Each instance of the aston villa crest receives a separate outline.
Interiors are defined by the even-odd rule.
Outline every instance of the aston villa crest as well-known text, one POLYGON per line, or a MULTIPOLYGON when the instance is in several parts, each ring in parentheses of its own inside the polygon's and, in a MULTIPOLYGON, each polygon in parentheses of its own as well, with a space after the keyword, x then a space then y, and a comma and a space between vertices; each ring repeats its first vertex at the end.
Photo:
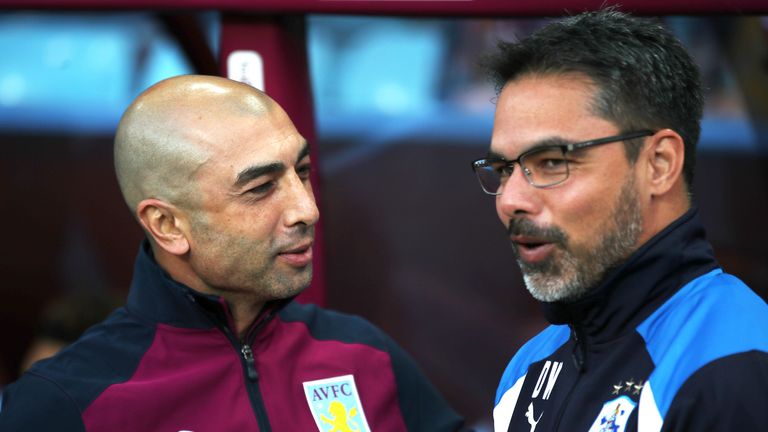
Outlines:
POLYGON ((370 432, 370 428, 367 422, 357 391, 353 375, 341 376, 306 382, 303 383, 306 398, 313 417, 320 432, 370 432))

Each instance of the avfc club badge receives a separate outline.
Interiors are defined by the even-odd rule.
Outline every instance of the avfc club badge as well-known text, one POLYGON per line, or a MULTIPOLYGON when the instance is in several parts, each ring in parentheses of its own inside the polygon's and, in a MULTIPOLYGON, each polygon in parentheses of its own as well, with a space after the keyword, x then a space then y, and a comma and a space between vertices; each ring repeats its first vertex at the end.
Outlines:
POLYGON ((370 432, 370 428, 367 422, 357 391, 353 375, 341 376, 306 382, 303 383, 306 398, 313 417, 320 432, 370 432))
POLYGON ((637 404, 627 396, 620 396, 620 397, 604 403, 601 411, 595 420, 588 432, 623 432, 626 426, 627 420, 637 404))

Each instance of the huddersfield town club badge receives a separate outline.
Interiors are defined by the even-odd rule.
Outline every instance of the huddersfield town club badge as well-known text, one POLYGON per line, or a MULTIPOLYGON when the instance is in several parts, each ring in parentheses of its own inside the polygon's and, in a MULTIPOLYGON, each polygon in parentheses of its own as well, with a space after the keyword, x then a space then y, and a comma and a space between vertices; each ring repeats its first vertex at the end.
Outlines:
POLYGON ((305 382, 303 384, 306 397, 313 417, 320 432, 370 432, 370 428, 367 422, 357 391, 353 374, 305 382))
POLYGON ((605 403, 600 413, 589 430, 589 432, 624 432, 627 420, 637 404, 632 400, 626 396, 621 396, 605 403))

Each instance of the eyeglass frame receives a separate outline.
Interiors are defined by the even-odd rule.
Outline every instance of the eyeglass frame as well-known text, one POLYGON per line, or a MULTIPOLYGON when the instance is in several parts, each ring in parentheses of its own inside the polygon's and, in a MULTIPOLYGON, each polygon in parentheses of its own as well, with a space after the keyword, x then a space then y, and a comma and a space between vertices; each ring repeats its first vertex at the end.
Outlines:
POLYGON ((561 180, 555 182, 542 185, 538 185, 534 183, 530 176, 530 171, 519 161, 530 154, 542 151, 546 149, 554 149, 559 148, 564 156, 568 152, 604 144, 624 141, 653 135, 657 132, 650 130, 641 130, 612 136, 585 141, 567 144, 542 146, 533 148, 522 153, 515 159, 509 161, 503 158, 483 158, 472 161, 471 166, 477 177, 483 191, 487 194, 494 196, 500 195, 502 191, 491 192, 487 190, 477 170, 489 167, 491 162, 504 162, 504 169, 509 169, 510 177, 514 171, 515 164, 520 166, 525 177, 531 186, 538 188, 544 188, 554 186, 564 182, 569 178, 570 174, 569 166, 566 159, 566 170, 565 177, 561 180))

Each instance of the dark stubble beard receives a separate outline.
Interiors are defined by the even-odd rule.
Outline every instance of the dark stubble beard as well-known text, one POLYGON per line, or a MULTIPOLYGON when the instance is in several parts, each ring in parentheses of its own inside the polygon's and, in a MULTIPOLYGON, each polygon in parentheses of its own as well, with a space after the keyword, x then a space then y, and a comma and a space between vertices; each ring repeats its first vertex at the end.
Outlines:
POLYGON ((607 272, 623 263, 636 248, 637 241, 642 229, 642 216, 640 210, 638 196, 632 175, 628 175, 613 210, 611 217, 605 221, 586 221, 582 223, 600 223, 606 225, 606 230, 602 232, 596 246, 590 248, 579 245, 569 245, 568 236, 559 228, 554 226, 544 228, 538 227, 528 219, 511 220, 508 228, 509 234, 530 236, 542 239, 555 244, 556 252, 543 261, 530 264, 522 261, 514 243, 513 249, 523 274, 526 287, 535 299, 545 302, 566 301, 575 301, 591 292, 602 280, 607 272))

